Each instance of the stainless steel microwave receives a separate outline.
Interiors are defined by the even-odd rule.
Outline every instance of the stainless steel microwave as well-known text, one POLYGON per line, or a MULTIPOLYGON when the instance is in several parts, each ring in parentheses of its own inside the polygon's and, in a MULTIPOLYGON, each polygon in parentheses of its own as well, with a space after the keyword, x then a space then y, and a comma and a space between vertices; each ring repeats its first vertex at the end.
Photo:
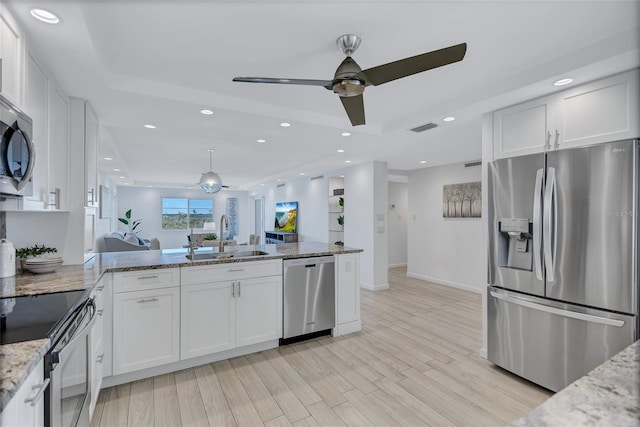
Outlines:
POLYGON ((12 195, 31 196, 33 192, 32 174, 35 163, 35 151, 32 141, 32 120, 8 100, 0 94, 0 134, 1 138, 0 149, 0 193, 12 195))

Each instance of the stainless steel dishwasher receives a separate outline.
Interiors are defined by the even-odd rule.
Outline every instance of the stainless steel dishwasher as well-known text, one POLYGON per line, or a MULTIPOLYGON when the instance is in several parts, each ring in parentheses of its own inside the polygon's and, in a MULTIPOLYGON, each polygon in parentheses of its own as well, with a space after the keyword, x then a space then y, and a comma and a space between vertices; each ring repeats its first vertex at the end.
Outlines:
POLYGON ((335 324, 335 269, 333 256, 284 260, 283 323, 283 338, 279 344, 286 344, 330 333, 335 324))

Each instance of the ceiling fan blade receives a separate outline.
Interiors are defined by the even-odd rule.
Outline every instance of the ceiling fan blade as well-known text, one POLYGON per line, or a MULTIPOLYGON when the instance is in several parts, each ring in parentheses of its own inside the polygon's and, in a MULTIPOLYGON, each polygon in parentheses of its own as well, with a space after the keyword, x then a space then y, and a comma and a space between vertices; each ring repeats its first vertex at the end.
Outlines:
POLYGON ((331 90, 332 86, 332 81, 323 80, 303 79, 272 78, 258 77, 237 77, 233 78, 234 83, 235 82, 264 83, 279 84, 307 85, 314 86, 321 86, 331 90))
POLYGON ((373 85, 378 85, 445 65, 460 61, 464 58, 467 47, 466 43, 460 44, 437 50, 411 57, 392 62, 382 65, 364 70, 354 76, 356 78, 364 81, 373 85))
POLYGON ((365 123, 365 116, 363 99, 363 95, 357 95, 359 96, 347 97, 339 97, 353 126, 364 125, 365 123))

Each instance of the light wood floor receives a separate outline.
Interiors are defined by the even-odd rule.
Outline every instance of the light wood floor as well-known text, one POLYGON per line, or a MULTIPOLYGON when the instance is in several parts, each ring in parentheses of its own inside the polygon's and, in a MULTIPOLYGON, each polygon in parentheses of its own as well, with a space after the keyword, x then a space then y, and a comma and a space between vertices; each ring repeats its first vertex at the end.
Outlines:
POLYGON ((102 390, 90 426, 345 426, 414 426, 427 425, 446 426, 507 425, 543 402, 551 393, 504 371, 478 356, 481 343, 481 295, 406 277, 406 268, 397 268, 389 271, 390 290, 374 292, 361 291, 362 332, 336 338, 326 337, 202 366, 102 390))

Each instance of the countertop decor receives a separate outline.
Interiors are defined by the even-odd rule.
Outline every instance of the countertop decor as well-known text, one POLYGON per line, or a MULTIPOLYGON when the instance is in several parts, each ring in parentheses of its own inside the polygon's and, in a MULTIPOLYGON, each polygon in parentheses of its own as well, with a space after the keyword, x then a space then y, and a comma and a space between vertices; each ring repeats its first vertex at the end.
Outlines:
POLYGON ((640 340, 636 342, 584 376, 557 393, 528 414, 515 422, 513 426, 598 426, 602 425, 619 427, 640 425, 640 340))

